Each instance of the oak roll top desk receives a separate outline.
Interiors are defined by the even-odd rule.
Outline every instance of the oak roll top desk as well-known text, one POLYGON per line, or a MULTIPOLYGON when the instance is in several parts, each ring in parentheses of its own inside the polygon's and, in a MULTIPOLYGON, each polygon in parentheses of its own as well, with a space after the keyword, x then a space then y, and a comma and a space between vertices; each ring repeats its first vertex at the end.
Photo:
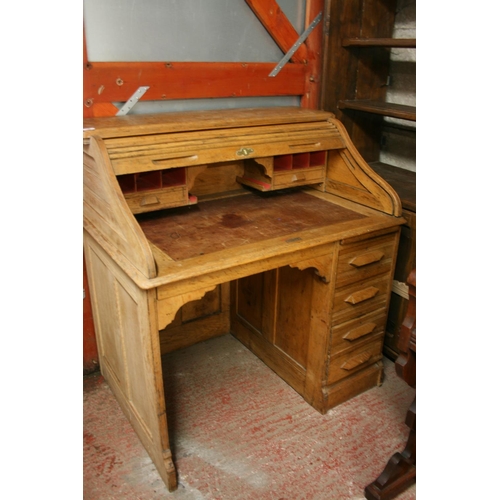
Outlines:
POLYGON ((395 191, 367 165, 350 141, 341 123, 329 112, 288 107, 190 112, 85 119, 83 133, 84 167, 84 248, 102 373, 171 492, 177 487, 175 466, 170 450, 162 371, 161 353, 222 333, 232 333, 321 413, 381 382, 383 340, 401 224, 401 203, 395 191), (197 326, 175 328, 182 310, 206 300, 205 312, 189 323, 197 326), (213 318, 219 318, 215 331, 213 318))

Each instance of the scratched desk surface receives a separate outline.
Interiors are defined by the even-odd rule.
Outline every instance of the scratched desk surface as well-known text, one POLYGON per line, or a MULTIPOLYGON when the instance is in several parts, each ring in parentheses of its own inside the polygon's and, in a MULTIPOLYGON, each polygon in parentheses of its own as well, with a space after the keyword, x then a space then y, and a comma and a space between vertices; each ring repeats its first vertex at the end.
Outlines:
POLYGON ((260 242, 273 238, 284 237, 300 231, 322 227, 364 218, 363 215, 299 191, 284 192, 262 193, 256 192, 228 198, 202 202, 195 205, 138 215, 137 219, 147 239, 157 246, 175 260, 181 260, 247 244, 260 242))

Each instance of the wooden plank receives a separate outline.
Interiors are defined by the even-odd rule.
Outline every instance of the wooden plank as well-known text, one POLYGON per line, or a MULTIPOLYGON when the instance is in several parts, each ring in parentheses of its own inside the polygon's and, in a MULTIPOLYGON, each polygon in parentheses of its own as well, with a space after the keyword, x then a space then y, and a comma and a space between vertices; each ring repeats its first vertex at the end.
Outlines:
MULTIPOLYGON (((227 136, 233 135, 235 127, 260 127, 270 125, 281 125, 279 129, 295 124, 325 122, 334 116, 330 113, 325 111, 311 110, 294 107, 273 107, 271 108, 252 108, 212 110, 202 110, 142 115, 130 115, 84 120, 83 129, 83 137, 86 138, 92 135, 97 135, 104 139, 116 137, 137 137, 147 135, 205 130, 229 130, 223 133, 227 136)), ((333 126, 330 126, 333 134, 338 135, 333 126)))
POLYGON ((407 39, 387 38, 359 38, 347 38, 342 41, 342 47, 377 47, 400 48, 416 48, 416 38, 407 39))
MULTIPOLYGON (((269 272, 250 275, 234 282, 237 291, 233 307, 236 312, 236 320, 250 325, 257 332, 268 340, 272 340, 275 327, 271 326, 270 331, 265 330, 268 324, 264 319, 264 309, 274 310, 275 293, 269 293, 272 288, 275 292, 275 279, 269 279, 275 277, 276 271, 269 271, 269 272), (268 286, 271 282, 272 286, 268 286)), ((273 325, 273 320, 270 324, 273 325)))
POLYGON ((141 85, 151 87, 140 100, 163 100, 201 98, 302 95, 305 91, 305 65, 287 64, 276 77, 268 77, 276 63, 166 62, 102 62, 98 63, 90 63, 84 71, 84 101, 89 105, 101 102, 126 102, 141 85))
POLYGON ((337 118, 341 120, 351 138, 358 148, 360 142, 356 134, 352 135, 356 128, 356 124, 352 117, 338 108, 338 100, 354 99, 356 95, 356 77, 358 70, 358 60, 355 56, 355 51, 344 50, 339 41, 343 38, 350 38, 359 37, 361 32, 361 15, 363 8, 363 0, 352 0, 348 2, 341 0, 328 0, 325 15, 325 38, 323 60, 321 109, 334 112, 337 118))
POLYGON ((404 119, 412 121, 416 121, 416 107, 382 101, 374 100, 345 100, 343 101, 339 101, 339 108, 344 109, 352 109, 385 116, 404 119))
MULTIPOLYGON (((294 44, 300 36, 283 12, 275 0, 245 0, 248 5, 260 21, 283 52, 286 53, 294 44)), ((306 64, 308 60, 308 52, 305 45, 302 43, 290 60, 295 63, 299 63, 306 64)))
POLYGON ((305 23, 306 27, 310 25, 319 13, 323 13, 322 19, 318 26, 315 27, 305 42, 308 49, 308 58, 306 79, 305 83, 306 87, 305 92, 301 100, 301 106, 307 108, 315 109, 319 108, 321 88, 321 79, 323 62, 322 58, 323 48, 323 28, 325 21, 325 4, 324 0, 307 0, 306 7, 306 18, 305 23))
POLYGON ((85 101, 84 110, 83 114, 84 118, 93 117, 104 117, 115 116, 119 109, 111 103, 102 102, 94 103, 93 100, 85 101))
MULTIPOLYGON (((275 337, 274 345, 305 369, 308 360, 310 327, 312 303, 312 293, 315 276, 313 272, 305 272, 289 266, 279 268, 278 279, 278 299, 277 303, 275 337)), ((323 296, 326 288, 323 283, 323 296)))

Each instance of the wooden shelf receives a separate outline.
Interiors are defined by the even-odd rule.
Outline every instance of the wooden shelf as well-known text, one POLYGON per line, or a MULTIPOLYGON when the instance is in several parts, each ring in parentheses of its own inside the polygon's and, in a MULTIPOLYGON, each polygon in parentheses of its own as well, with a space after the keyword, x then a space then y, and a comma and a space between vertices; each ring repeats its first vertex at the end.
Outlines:
POLYGON ((362 111, 370 113, 382 115, 390 117, 404 119, 412 121, 416 121, 416 107, 373 100, 343 100, 338 103, 339 109, 350 109, 362 111))
POLYGON ((414 38, 407 39, 387 38, 345 38, 342 42, 342 47, 376 47, 399 48, 416 48, 416 39, 414 38))

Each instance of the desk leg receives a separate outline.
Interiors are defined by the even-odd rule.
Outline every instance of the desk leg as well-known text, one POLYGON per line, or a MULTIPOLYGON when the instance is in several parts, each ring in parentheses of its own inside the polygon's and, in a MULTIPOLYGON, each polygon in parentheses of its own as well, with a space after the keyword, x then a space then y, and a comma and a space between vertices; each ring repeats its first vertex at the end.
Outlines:
POLYGON ((407 412, 406 423, 410 428, 410 432, 406 447, 404 451, 395 453, 390 459, 381 475, 372 483, 365 488, 365 498, 369 500, 388 500, 393 498, 404 490, 416 481, 416 398, 407 412))

